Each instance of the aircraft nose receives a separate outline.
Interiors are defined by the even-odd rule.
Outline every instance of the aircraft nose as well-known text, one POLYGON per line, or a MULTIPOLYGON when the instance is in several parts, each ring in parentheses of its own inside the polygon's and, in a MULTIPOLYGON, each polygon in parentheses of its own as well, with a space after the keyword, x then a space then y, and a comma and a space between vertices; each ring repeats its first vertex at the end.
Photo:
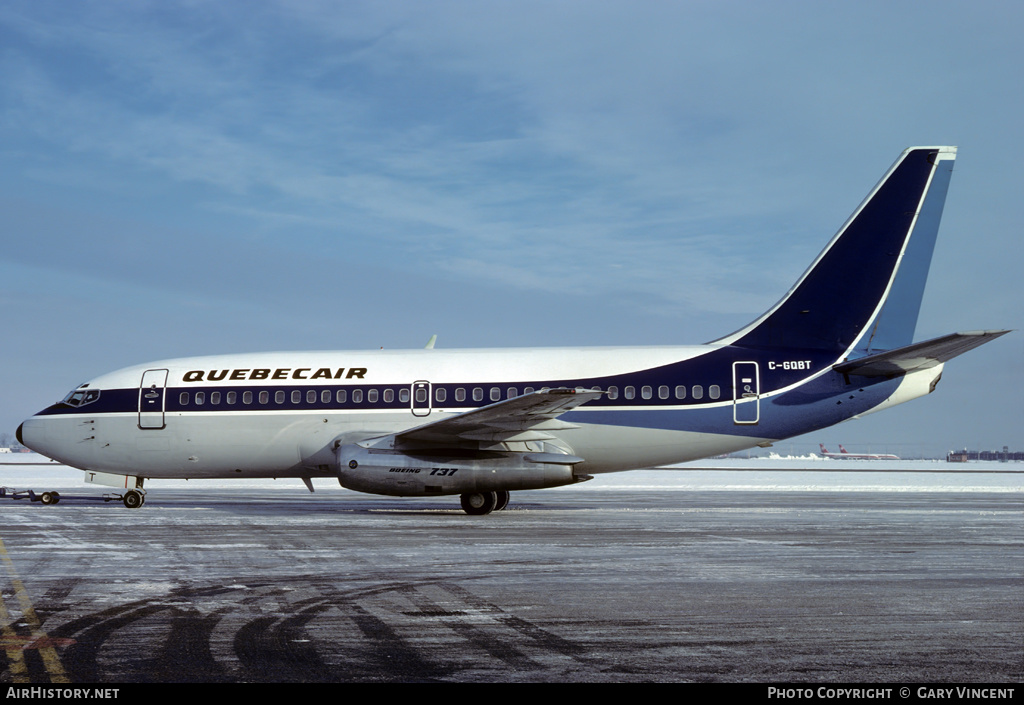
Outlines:
POLYGON ((21 423, 16 430, 16 438, 19 444, 34 451, 39 452, 38 446, 40 441, 45 437, 40 427, 39 420, 34 417, 21 423))
POLYGON ((47 417, 41 417, 37 415, 24 420, 16 430, 16 438, 21 445, 30 450, 51 458, 62 453, 63 437, 59 429, 48 428, 47 417))

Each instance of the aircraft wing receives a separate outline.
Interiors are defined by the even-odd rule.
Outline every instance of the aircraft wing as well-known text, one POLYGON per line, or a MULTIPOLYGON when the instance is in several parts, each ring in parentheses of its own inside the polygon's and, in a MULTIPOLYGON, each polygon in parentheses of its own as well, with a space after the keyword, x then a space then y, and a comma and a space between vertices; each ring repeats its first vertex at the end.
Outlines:
POLYGON ((834 365, 833 369, 843 374, 871 377, 894 377, 918 370, 936 366, 1009 332, 1009 330, 992 330, 956 333, 834 365))
POLYGON ((577 427, 556 418, 562 414, 602 395, 602 391, 561 388, 538 391, 498 402, 453 416, 444 418, 395 434, 395 445, 400 446, 419 443, 434 444, 461 444, 468 441, 500 442, 505 441, 536 441, 554 438, 547 432, 577 427))

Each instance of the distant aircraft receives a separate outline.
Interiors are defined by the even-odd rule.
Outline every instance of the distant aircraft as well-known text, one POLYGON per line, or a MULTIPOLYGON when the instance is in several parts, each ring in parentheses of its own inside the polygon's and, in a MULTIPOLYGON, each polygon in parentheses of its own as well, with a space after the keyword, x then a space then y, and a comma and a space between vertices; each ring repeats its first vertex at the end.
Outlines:
POLYGON ((825 448, 823 444, 818 444, 824 457, 828 458, 866 460, 900 460, 898 456, 891 454, 851 454, 841 445, 839 445, 840 453, 831 453, 825 448))
MULTIPOLYGON (((16 431, 19 443, 124 488, 123 504, 136 508, 145 501, 144 478, 296 477, 313 490, 312 477, 331 477, 348 489, 393 496, 459 495, 465 512, 484 515, 507 504, 510 492, 555 487, 592 479, 592 475, 682 462, 773 444, 933 392, 946 361, 1009 331, 1000 330, 959 333, 911 344, 956 151, 955 147, 915 147, 904 152, 792 288, 777 304, 746 327, 703 346, 538 349, 287 352, 184 358, 139 365, 97 377, 24 422, 16 431)), ((839 169, 849 155, 836 154, 839 169)))

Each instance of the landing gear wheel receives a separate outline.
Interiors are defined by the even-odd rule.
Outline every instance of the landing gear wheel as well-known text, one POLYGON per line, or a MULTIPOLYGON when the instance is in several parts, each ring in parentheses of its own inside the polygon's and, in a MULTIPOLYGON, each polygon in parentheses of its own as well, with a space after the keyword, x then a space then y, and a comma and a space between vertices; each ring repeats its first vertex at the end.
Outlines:
POLYGON ((45 505, 49 505, 56 504, 60 501, 60 496, 58 492, 54 491, 52 492, 48 491, 44 492, 40 495, 40 502, 45 505))
POLYGON ((496 505, 497 499, 494 492, 476 492, 463 494, 460 497, 462 509, 469 515, 484 515, 488 514, 494 510, 496 505))
POLYGON ((123 500, 125 507, 131 509, 141 507, 144 502, 144 495, 136 490, 130 490, 124 495, 123 500))
POLYGON ((510 499, 510 493, 507 491, 495 491, 496 500, 496 504, 493 511, 499 511, 505 509, 510 499))

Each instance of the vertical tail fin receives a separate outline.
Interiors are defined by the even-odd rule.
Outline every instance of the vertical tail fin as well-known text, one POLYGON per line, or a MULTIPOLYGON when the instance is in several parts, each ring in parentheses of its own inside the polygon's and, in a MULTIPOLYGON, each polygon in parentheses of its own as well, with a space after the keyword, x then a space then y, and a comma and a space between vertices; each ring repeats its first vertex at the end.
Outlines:
POLYGON ((917 147, 906 149, 791 290, 774 307, 745 328, 716 342, 751 347, 778 347, 828 350, 841 354, 858 346, 874 352, 911 343, 956 152, 956 147, 917 147))
POLYGON ((861 340, 860 346, 866 354, 903 347, 912 343, 921 304, 956 154, 956 147, 948 147, 935 155, 936 166, 931 183, 922 201, 914 228, 893 283, 882 308, 872 325, 870 333, 861 340))

